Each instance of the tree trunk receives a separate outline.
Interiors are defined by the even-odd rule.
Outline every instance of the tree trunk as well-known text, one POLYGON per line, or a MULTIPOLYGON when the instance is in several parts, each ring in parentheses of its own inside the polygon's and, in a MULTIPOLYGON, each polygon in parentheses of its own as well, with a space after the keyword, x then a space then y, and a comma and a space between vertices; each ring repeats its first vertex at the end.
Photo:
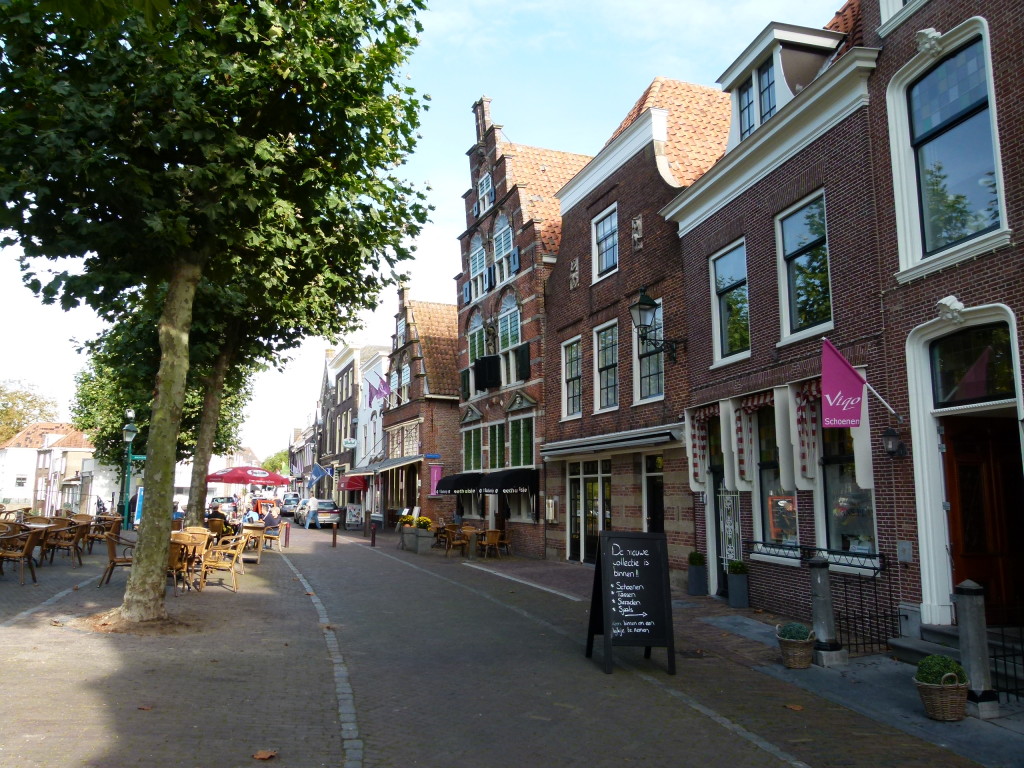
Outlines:
POLYGON ((147 450, 143 514, 132 566, 120 612, 123 620, 137 622, 163 619, 167 616, 165 604, 166 575, 171 525, 177 439, 185 396, 185 385, 189 362, 189 337, 195 293, 202 271, 201 265, 181 261, 173 268, 166 298, 158 326, 161 357, 157 378, 147 450))
POLYGON ((213 445, 220 418, 226 376, 234 358, 236 346, 234 328, 226 333, 223 346, 215 360, 212 372, 205 380, 204 404, 196 440, 186 519, 186 525, 202 525, 207 490, 206 477, 209 473, 209 463, 212 455, 213 445))

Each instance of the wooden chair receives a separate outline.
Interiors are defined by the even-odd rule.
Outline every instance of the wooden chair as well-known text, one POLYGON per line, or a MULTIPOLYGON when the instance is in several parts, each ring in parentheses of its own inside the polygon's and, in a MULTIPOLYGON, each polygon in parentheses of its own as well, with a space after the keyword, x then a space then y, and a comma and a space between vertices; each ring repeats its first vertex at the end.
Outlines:
POLYGON ((105 537, 108 555, 108 564, 99 582, 98 587, 109 582, 115 567, 130 567, 134 558, 129 552, 133 553, 135 542, 124 539, 117 534, 107 533, 105 537), (118 555, 119 546, 122 554, 118 555))
POLYGON ((218 518, 211 518, 207 520, 207 527, 213 534, 215 541, 218 541, 226 532, 225 522, 218 518))
POLYGON ((204 589, 208 573, 217 571, 222 572, 227 571, 231 573, 233 592, 238 592, 238 586, 236 566, 243 552, 247 538, 243 535, 238 535, 226 539, 208 549, 203 557, 200 574, 200 590, 204 589))
POLYGON ((89 514, 80 513, 69 516, 71 520, 77 523, 81 523, 83 522, 90 523, 94 520, 94 516, 89 514))
POLYGON ((498 543, 501 531, 495 529, 488 529, 479 537, 477 542, 478 552, 482 553, 486 559, 490 551, 493 551, 496 557, 500 558, 499 546, 498 543))
POLYGON ((463 555, 465 555, 469 542, 458 525, 450 524, 445 527, 445 555, 447 558, 451 550, 456 549, 461 549, 463 555))
POLYGON ((278 527, 274 528, 265 529, 263 537, 269 549, 273 549, 273 542, 280 542, 281 536, 281 530, 286 523, 283 520, 278 527))
POLYGON ((498 548, 505 550, 506 555, 510 556, 512 555, 511 548, 511 541, 508 528, 506 527, 500 531, 498 542, 498 548))
POLYGON ((52 565, 55 550, 68 547, 73 536, 72 522, 67 518, 50 518, 50 525, 40 543, 40 554, 39 563, 41 564, 48 554, 52 565))
POLYGON ((91 529, 86 537, 86 542, 90 555, 94 543, 99 542, 106 542, 106 533, 111 533, 119 535, 123 519, 119 516, 96 516, 92 524, 91 529))
POLYGON ((17 536, 21 547, 0 548, 0 574, 3 574, 3 562, 8 561, 15 561, 19 563, 19 578, 21 586, 25 584, 24 575, 24 565, 28 564, 32 577, 33 583, 36 583, 36 578, 33 560, 33 552, 46 531, 36 529, 17 536))
POLYGON ((182 591, 184 592, 187 587, 190 588, 188 581, 189 572, 188 555, 188 550, 185 544, 181 542, 172 540, 169 545, 167 570, 169 575, 173 577, 173 595, 178 596, 177 584, 179 573, 182 580, 182 591))
POLYGON ((82 556, 85 546, 85 539, 90 530, 90 523, 82 522, 75 525, 53 532, 48 537, 48 543, 47 548, 50 553, 50 561, 52 565, 55 552, 59 549, 65 550, 72 559, 72 567, 78 567, 82 565, 82 556))

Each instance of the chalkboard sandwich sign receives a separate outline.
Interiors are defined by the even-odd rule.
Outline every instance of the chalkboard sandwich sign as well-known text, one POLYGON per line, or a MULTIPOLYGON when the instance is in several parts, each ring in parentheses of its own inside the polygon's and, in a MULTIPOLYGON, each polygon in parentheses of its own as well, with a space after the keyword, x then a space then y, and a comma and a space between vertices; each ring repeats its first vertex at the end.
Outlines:
POLYGON ((612 646, 644 646, 646 659, 651 657, 651 647, 667 647, 669 674, 675 674, 674 640, 668 567, 667 540, 664 533, 651 533, 604 531, 601 535, 592 596, 586 653, 587 658, 592 657, 595 634, 604 634, 604 671, 610 675, 613 667, 612 646))

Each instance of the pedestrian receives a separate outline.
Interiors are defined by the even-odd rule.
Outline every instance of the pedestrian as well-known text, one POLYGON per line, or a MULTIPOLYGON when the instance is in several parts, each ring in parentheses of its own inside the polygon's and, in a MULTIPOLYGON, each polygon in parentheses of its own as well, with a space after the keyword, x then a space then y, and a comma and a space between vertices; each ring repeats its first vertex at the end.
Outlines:
POLYGON ((318 514, 318 500, 314 497, 310 497, 307 503, 307 507, 305 523, 305 529, 309 529, 311 522, 315 523, 317 529, 320 529, 318 514))

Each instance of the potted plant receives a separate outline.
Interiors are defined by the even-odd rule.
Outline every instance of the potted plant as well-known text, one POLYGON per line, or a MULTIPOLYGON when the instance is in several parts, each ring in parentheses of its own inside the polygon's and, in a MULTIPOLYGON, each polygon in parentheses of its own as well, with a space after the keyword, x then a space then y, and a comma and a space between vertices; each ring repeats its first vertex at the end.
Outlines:
POLYGON ((950 657, 939 654, 932 654, 919 661, 917 671, 913 679, 928 717, 940 721, 957 721, 964 719, 969 683, 965 670, 959 663, 950 657))
POLYGON ((806 625, 800 622, 793 621, 780 625, 776 625, 776 636, 781 650, 783 663, 786 668, 795 669, 804 669, 810 667, 816 638, 814 632, 806 625))
POLYGON ((701 595, 706 595, 708 590, 707 581, 707 571, 706 562, 704 554, 696 550, 692 550, 688 556, 688 566, 687 573, 688 577, 687 588, 687 593, 694 596, 701 595))
POLYGON ((401 515, 398 519, 398 531, 400 538, 400 548, 413 551, 416 549, 416 529, 414 526, 415 519, 411 514, 401 515))
POLYGON ((741 560, 730 560, 727 565, 728 600, 731 608, 749 608, 748 575, 747 564, 741 560))
POLYGON ((434 533, 431 529, 432 522, 431 518, 422 515, 415 518, 413 525, 416 537, 416 541, 415 548, 417 553, 427 553, 434 543, 434 533))

